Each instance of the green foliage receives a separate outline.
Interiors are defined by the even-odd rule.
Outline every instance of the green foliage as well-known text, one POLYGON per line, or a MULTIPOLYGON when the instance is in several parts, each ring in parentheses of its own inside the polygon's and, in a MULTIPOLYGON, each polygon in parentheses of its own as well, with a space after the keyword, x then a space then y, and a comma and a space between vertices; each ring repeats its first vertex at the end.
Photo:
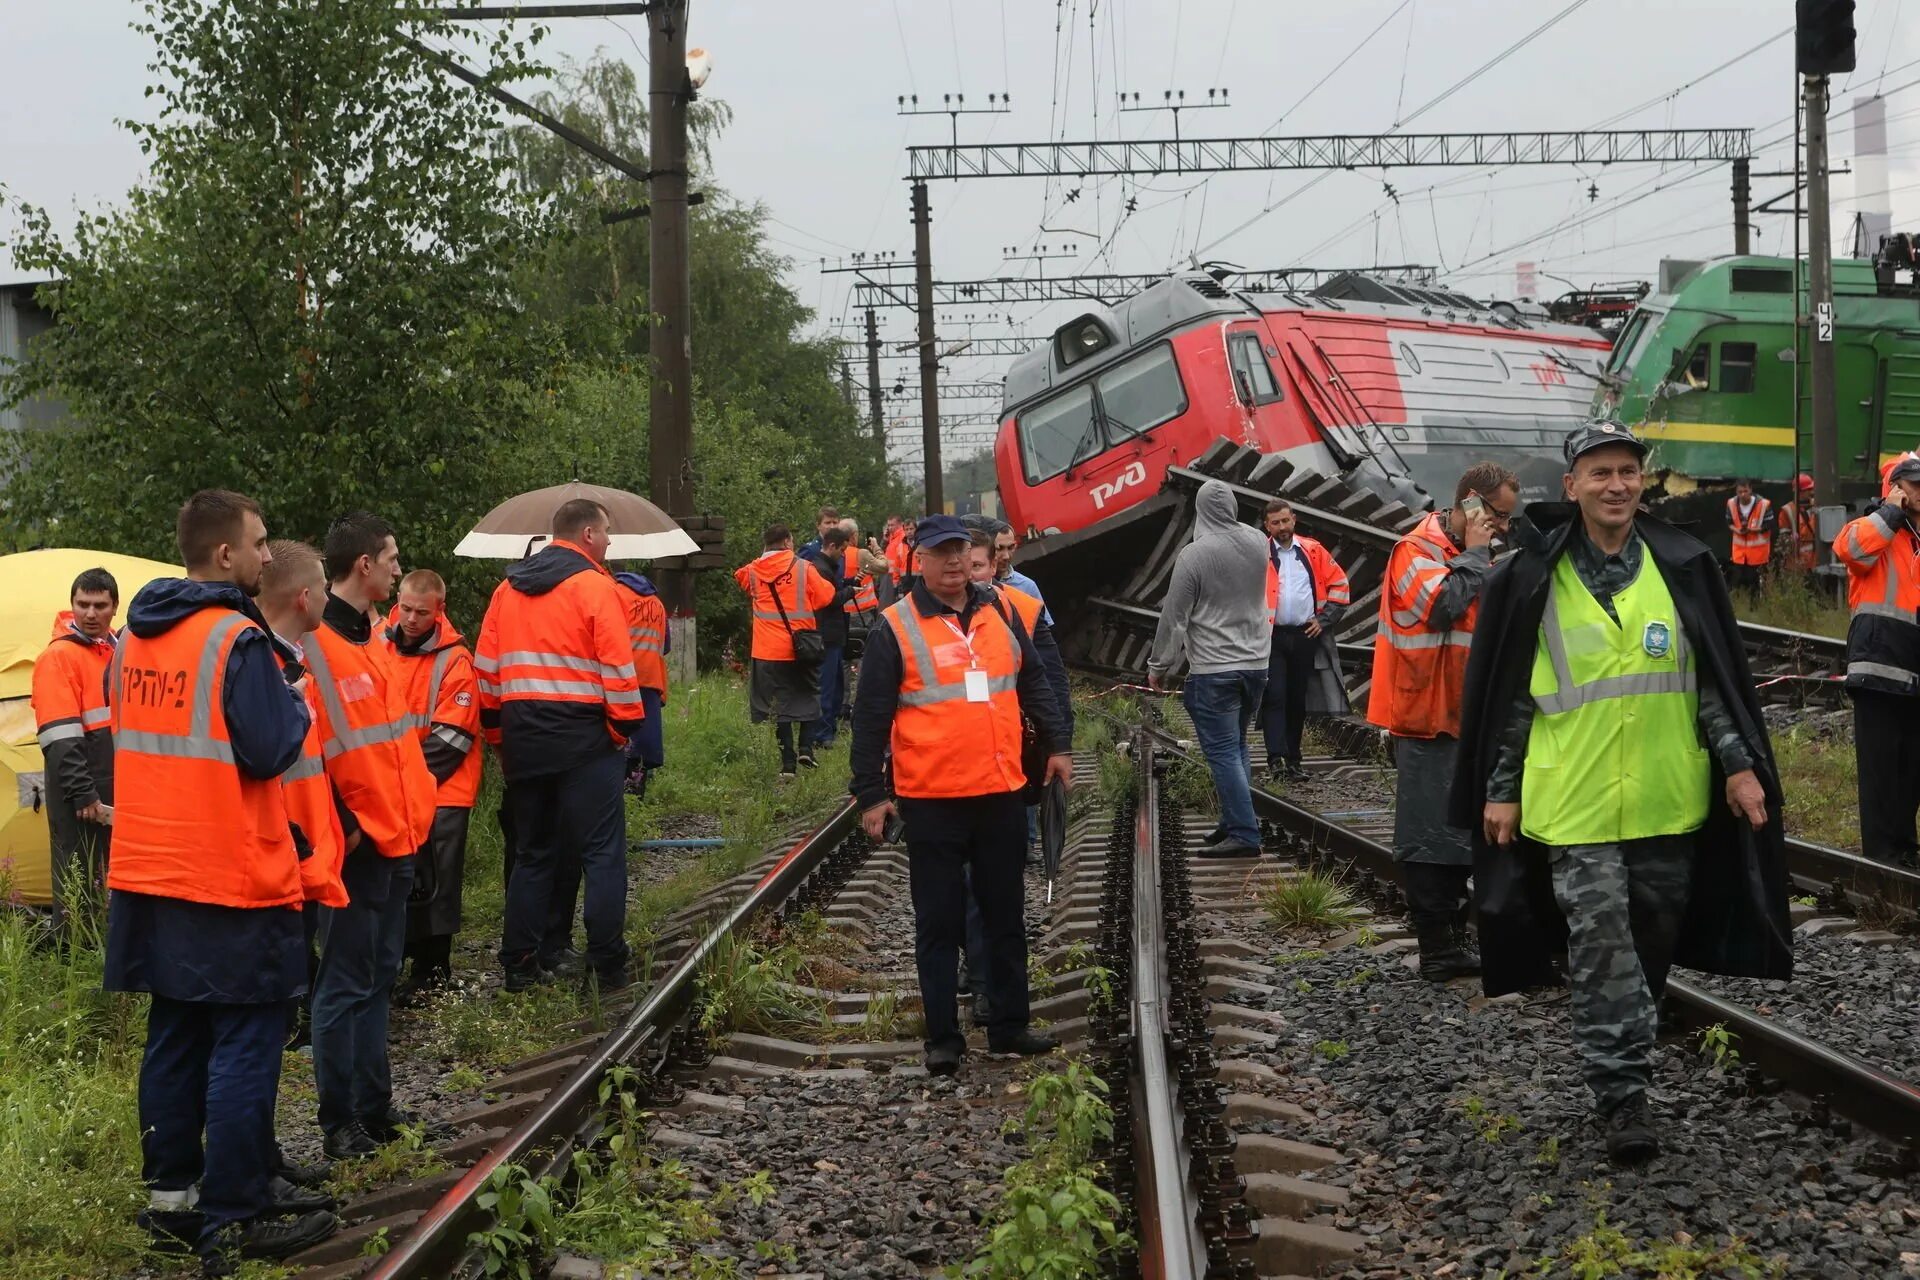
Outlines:
POLYGON ((1090 992, 1089 1013, 1096 1016, 1113 1009, 1117 998, 1116 976, 1112 970, 1100 965, 1093 965, 1087 969, 1085 981, 1086 989, 1090 992))
POLYGON ((963 1267, 950 1268, 947 1274, 998 1280, 1075 1280, 1096 1273, 1099 1259, 1132 1243, 1117 1227, 1119 1204, 1097 1181, 1101 1169, 1091 1161, 1095 1144, 1112 1141, 1113 1123, 1106 1082, 1076 1061, 1062 1071, 1035 1078, 1020 1126, 1030 1155, 1005 1172, 1002 1199, 991 1219, 988 1236, 979 1253, 963 1267))
POLYGON ((1728 1030, 1724 1023, 1716 1023, 1700 1032, 1699 1049, 1702 1056, 1710 1059, 1716 1069, 1725 1070, 1737 1065, 1742 1057, 1737 1047, 1738 1034, 1728 1030))
POLYGON ((1352 895, 1338 879, 1313 872, 1278 878, 1261 893, 1261 903, 1270 918, 1282 928, 1299 928, 1326 931, 1342 928, 1352 923, 1356 915, 1352 895))
MULTIPOLYGON (((1515 1132, 1525 1127, 1516 1115, 1492 1112, 1478 1096, 1467 1096, 1460 1106, 1482 1141, 1497 1144, 1510 1132, 1515 1132)), ((1555 1160, 1557 1158, 1557 1139, 1554 1143, 1555 1160)))
POLYGON ((1547 1167, 1557 1167, 1560 1161, 1560 1143, 1558 1134, 1549 1134, 1542 1141, 1539 1152, 1534 1159, 1536 1164, 1547 1167))
POLYGON ((1364 986, 1378 977, 1378 970, 1371 968, 1364 968, 1345 978, 1336 980, 1335 987, 1343 989, 1350 989, 1364 986))
POLYGON ((1327 954, 1324 950, 1312 949, 1279 953, 1272 957, 1270 963, 1276 966, 1281 966, 1323 959, 1327 954))
POLYGON ((1723 1245, 1669 1239, 1640 1244, 1607 1220, 1604 1210, 1596 1210, 1594 1229, 1572 1240, 1556 1254, 1539 1259, 1538 1274, 1565 1274, 1576 1280, 1610 1280, 1615 1277, 1650 1274, 1662 1280, 1704 1280, 1708 1277, 1737 1277, 1752 1280, 1785 1275, 1785 1262, 1764 1260, 1739 1237, 1730 1237, 1723 1245))
MULTIPOLYGON (((210 484, 242 489, 262 500, 272 532, 316 538, 341 511, 392 504, 395 476, 412 482, 401 543, 409 562, 442 563, 499 479, 491 450, 511 414, 503 412, 509 378, 542 357, 516 312, 510 270, 546 227, 537 201, 509 187, 496 115, 396 36, 454 42, 457 25, 418 7, 404 20, 390 0, 342 0, 282 5, 230 0, 148 0, 138 29, 153 38, 156 118, 128 123, 152 171, 117 210, 83 218, 64 236, 46 210, 24 208, 15 261, 60 280, 42 291, 56 324, 0 390, 7 398, 49 390, 64 397, 81 425, 10 434, 1 466, 15 520, 48 534, 70 523, 95 546, 174 559, 172 514, 186 494, 210 484)), ((532 35, 505 23, 467 56, 498 83, 528 75, 532 35)))
POLYGON ((360 1256, 366 1258, 379 1258, 390 1252, 393 1244, 388 1227, 383 1226, 367 1237, 360 1250, 360 1256))
POLYGON ((734 1030, 769 1035, 783 1035, 816 1028, 826 1020, 827 1008, 824 1002, 797 990, 805 957, 787 944, 765 944, 730 935, 714 949, 699 980, 699 1026, 716 1043, 734 1030))
POLYGON ((1196 760, 1177 756, 1171 759, 1161 785, 1162 803, 1171 803, 1186 811, 1197 812, 1211 810, 1215 805, 1211 776, 1205 765, 1196 760))
POLYGON ((1382 942, 1381 935, 1370 926, 1363 926, 1357 932, 1355 938, 1355 945, 1364 948, 1370 948, 1378 945, 1382 942))
POLYGON ((485 1076, 473 1067, 462 1064, 447 1074, 443 1083, 448 1091, 457 1093, 478 1090, 486 1083, 485 1076))
POLYGON ((364 1158, 336 1163, 329 1179, 330 1187, 343 1200, 393 1182, 425 1177, 449 1168, 447 1161, 425 1144, 423 1132, 414 1126, 400 1126, 396 1137, 364 1158))
POLYGON ((1332 1061, 1348 1056, 1351 1051, 1349 1045, 1343 1040, 1328 1040, 1324 1039, 1317 1042, 1314 1047, 1314 1051, 1323 1058, 1332 1061))
POLYGON ((534 1264, 548 1252, 556 1236, 555 1198, 556 1184, 550 1177, 536 1178, 518 1164, 504 1163, 489 1176, 475 1203, 491 1215, 489 1225, 468 1235, 467 1246, 481 1253, 485 1276, 504 1276, 516 1280, 532 1280, 534 1264))

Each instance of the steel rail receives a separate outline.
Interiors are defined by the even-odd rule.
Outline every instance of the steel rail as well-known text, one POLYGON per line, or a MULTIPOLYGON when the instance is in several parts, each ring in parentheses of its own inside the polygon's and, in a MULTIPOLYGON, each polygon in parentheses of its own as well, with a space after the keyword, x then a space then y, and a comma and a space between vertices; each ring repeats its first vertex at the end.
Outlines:
MULTIPOLYGON (((1920 1087, 1892 1076, 1869 1063, 1810 1039, 1752 1010, 1713 995, 1675 975, 1667 983, 1666 1006, 1670 1018, 1691 1029, 1722 1024, 1737 1037, 1741 1055, 1788 1085, 1825 1100, 1830 1109, 1870 1129, 1902 1142, 1920 1141, 1920 1087)), ((1389 847, 1355 830, 1257 787, 1251 792, 1255 809, 1262 815, 1301 834, 1313 847, 1364 868, 1368 873, 1397 883, 1401 877, 1389 847)), ((1167 751, 1192 759, 1161 731, 1150 730, 1167 751)))
POLYGON ((1152 740, 1143 735, 1139 762, 1141 789, 1135 819, 1132 943, 1132 1036, 1136 1054, 1136 1071, 1129 1085, 1137 1090, 1133 1142, 1136 1165, 1151 1193, 1139 1197, 1142 1271, 1147 1280, 1196 1280, 1205 1273, 1206 1248, 1199 1234, 1197 1205, 1189 1187, 1177 1098, 1178 1086, 1169 1070, 1166 1047, 1168 1033, 1166 956, 1159 848, 1160 781, 1155 775, 1152 740))
POLYGON ((726 939, 761 913, 784 902, 857 828, 857 807, 851 799, 819 827, 795 843, 699 943, 670 970, 584 1061, 505 1137, 477 1161, 366 1273, 366 1280, 437 1280, 463 1272, 468 1251, 467 1239, 484 1215, 476 1200, 496 1170, 510 1163, 551 1167, 563 1162, 573 1138, 592 1118, 599 1104, 596 1090, 612 1067, 632 1060, 667 1031, 691 1001, 702 967, 726 939))

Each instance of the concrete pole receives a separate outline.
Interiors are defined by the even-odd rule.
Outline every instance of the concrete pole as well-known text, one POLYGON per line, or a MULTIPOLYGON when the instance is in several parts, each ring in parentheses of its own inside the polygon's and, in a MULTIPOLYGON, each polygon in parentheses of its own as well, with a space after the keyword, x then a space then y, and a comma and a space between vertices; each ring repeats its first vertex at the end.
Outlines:
MULTIPOLYGON (((692 92, 686 65, 687 0, 656 0, 648 11, 650 140, 649 223, 650 256, 649 307, 655 318, 650 334, 649 456, 651 500, 679 521, 695 516, 692 463, 692 383, 688 176, 688 107, 692 92)), ((683 682, 695 674, 694 576, 684 569, 661 571, 658 586, 670 620, 672 677, 683 682)))
POLYGON ((926 511, 931 514, 943 511, 938 383, 938 354, 935 348, 935 337, 930 244, 930 212, 927 185, 923 182, 914 182, 911 191, 915 246, 915 273, 923 443, 923 461, 926 511))
POLYGON ((1827 132, 1827 77, 1807 76, 1804 80, 1804 103, 1807 166, 1809 275, 1812 475, 1817 506, 1840 504, 1836 385, 1827 132))

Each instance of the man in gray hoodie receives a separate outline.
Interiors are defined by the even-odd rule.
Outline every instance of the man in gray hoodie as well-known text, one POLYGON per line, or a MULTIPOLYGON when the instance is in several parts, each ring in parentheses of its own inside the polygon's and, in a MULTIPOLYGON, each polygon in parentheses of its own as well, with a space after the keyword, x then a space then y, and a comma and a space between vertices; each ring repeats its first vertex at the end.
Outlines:
POLYGON ((1259 856, 1259 831, 1251 800, 1251 768, 1246 734, 1258 711, 1265 685, 1272 632, 1264 598, 1268 555, 1266 535, 1238 520, 1237 500, 1230 485, 1214 479, 1203 484, 1197 494, 1194 539, 1178 556, 1163 605, 1149 663, 1149 684, 1159 689, 1185 649, 1189 671, 1182 696, 1208 764, 1221 807, 1221 823, 1200 851, 1206 856, 1240 857, 1259 856))

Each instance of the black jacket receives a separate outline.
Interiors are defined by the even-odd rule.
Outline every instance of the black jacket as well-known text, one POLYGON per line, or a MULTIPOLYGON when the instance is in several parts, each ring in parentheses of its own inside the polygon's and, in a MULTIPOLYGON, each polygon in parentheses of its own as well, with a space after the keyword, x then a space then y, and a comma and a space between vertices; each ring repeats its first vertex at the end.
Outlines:
MULTIPOLYGON (((1754 685, 1719 566, 1703 543, 1643 513, 1635 527, 1666 582, 1704 679, 1713 680, 1744 739, 1765 792, 1769 821, 1758 833, 1730 811, 1724 800, 1725 776, 1715 762, 1708 818, 1696 835, 1692 891, 1673 962, 1696 970, 1740 976, 1788 979, 1792 967, 1780 784, 1754 685)), ((1539 546, 1526 546, 1494 569, 1482 598, 1465 680, 1459 762, 1451 791, 1450 822, 1471 832, 1486 992, 1496 995, 1551 982, 1550 957, 1565 946, 1566 925, 1552 897, 1545 849, 1522 836, 1506 850, 1486 844, 1482 819, 1487 785, 1508 713, 1527 685, 1556 560, 1564 553, 1578 512, 1568 503, 1534 503, 1527 512, 1542 534, 1539 546)))
POLYGON ((817 625, 823 643, 830 646, 844 646, 848 638, 848 623, 844 608, 857 591, 857 584, 843 577, 844 559, 830 554, 816 544, 808 544, 814 548, 811 552, 803 548, 801 555, 834 589, 834 597, 830 603, 814 610, 817 625))

